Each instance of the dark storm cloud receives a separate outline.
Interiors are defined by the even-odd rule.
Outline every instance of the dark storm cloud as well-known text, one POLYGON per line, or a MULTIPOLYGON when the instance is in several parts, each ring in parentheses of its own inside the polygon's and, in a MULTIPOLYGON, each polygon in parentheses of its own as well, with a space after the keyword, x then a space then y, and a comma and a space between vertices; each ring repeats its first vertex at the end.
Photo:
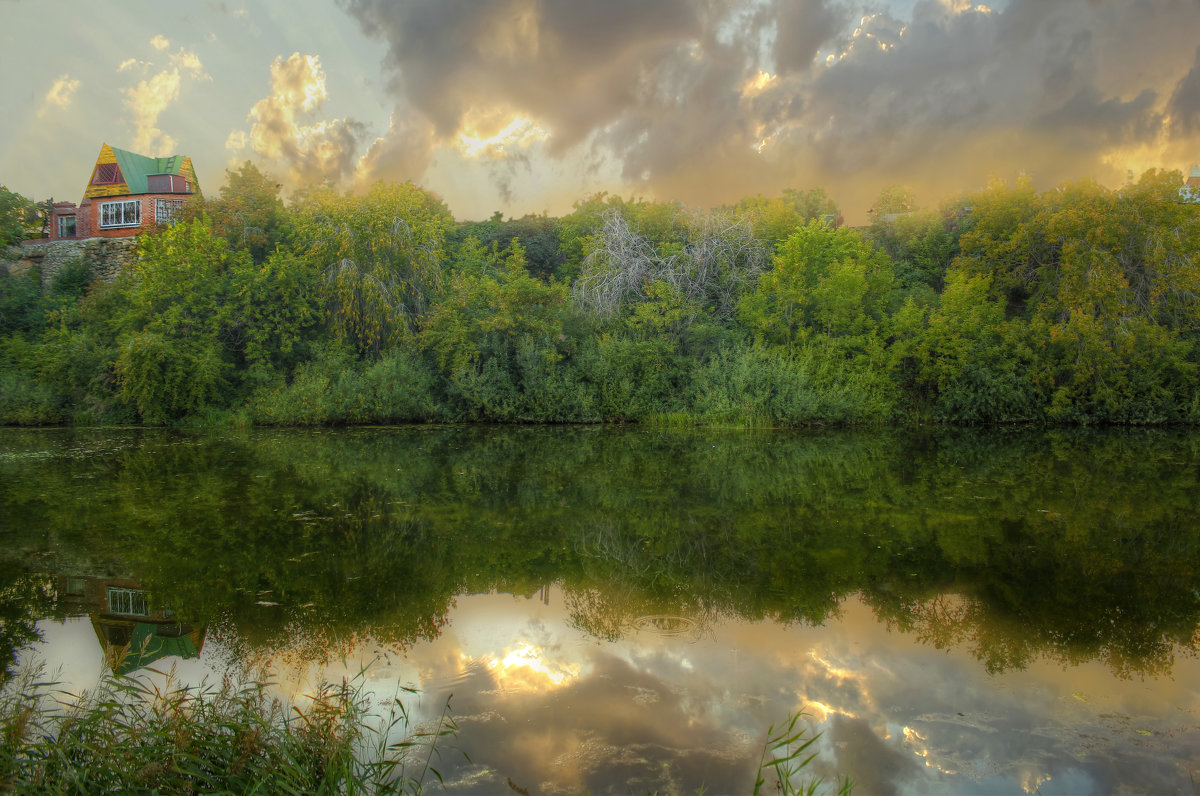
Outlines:
POLYGON ((1174 131, 1185 136, 1195 136, 1200 133, 1200 47, 1197 47, 1194 65, 1187 75, 1180 81, 1172 95, 1168 108, 1174 131))
POLYGON ((1039 125, 1051 131, 1063 134, 1066 140, 1085 146, 1099 144, 1129 144, 1152 139, 1161 127, 1162 115, 1155 112, 1157 101, 1156 91, 1147 90, 1128 102, 1115 98, 1105 98, 1093 87, 1085 87, 1053 112, 1044 115, 1038 119, 1039 125))
POLYGON ((347 0, 345 8, 388 45, 386 66, 399 107, 428 121, 431 142, 450 142, 481 112, 521 113, 545 131, 544 147, 554 157, 580 152, 614 161, 630 187, 697 204, 711 204, 751 193, 824 184, 852 214, 886 183, 909 182, 929 199, 983 184, 989 176, 1027 171, 1044 184, 1086 176, 1125 175, 1119 150, 1140 147, 1175 153, 1200 145, 1200 57, 1193 36, 1200 27, 1200 4, 1190 0, 1060 0, 1012 0, 991 10, 960 0, 919 0, 905 19, 883 8, 860 19, 832 0, 429 0, 347 0))
POLYGON ((368 32, 382 35, 390 45, 387 60, 408 103, 431 120, 440 136, 451 136, 471 109, 500 102, 537 117, 554 128, 554 141, 561 147, 571 147, 638 100, 647 76, 656 72, 660 63, 671 56, 678 42, 700 34, 702 9, 687 0, 609 0, 586 2, 535 2, 531 0, 411 0, 395 3, 378 0, 357 0, 346 5, 368 32))
POLYGON ((836 12, 827 7, 823 0, 776 0, 772 8, 774 18, 767 21, 775 28, 774 65, 779 74, 789 74, 808 70, 821 49, 839 33, 847 21, 847 15, 840 11, 836 12))

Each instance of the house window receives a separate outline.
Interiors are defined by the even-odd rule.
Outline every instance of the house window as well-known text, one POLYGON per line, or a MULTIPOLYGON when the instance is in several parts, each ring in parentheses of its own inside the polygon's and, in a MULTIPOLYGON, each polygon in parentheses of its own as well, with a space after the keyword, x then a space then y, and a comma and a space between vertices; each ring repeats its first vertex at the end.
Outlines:
POLYGON ((162 174, 158 175, 147 175, 149 193, 189 193, 189 188, 188 183, 182 176, 171 174, 162 174))
POLYGON ((155 220, 157 224, 164 225, 171 225, 175 223, 179 220, 183 207, 183 200, 155 199, 155 220))
POLYGON ((58 216, 57 221, 57 237, 62 238, 72 238, 76 237, 76 215, 66 215, 58 216))
POLYGON ((139 590, 109 587, 107 591, 109 612, 115 614, 143 616, 147 615, 146 592, 139 590))
POLYGON ((66 595, 79 597, 84 595, 85 591, 85 583, 82 577, 66 577, 65 590, 66 595))
POLYGON ((121 183, 121 176, 119 168, 115 162, 110 164, 98 164, 96 167, 93 180, 93 184, 100 185, 107 185, 121 183))
POLYGON ((139 226, 141 221, 140 216, 140 201, 135 200, 104 203, 100 205, 100 228, 126 227, 139 226))

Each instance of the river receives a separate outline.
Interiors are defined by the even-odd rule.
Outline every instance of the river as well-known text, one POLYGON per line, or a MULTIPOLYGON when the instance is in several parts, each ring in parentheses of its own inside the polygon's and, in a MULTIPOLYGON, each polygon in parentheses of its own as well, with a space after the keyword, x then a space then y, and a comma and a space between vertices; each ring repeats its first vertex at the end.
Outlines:
POLYGON ((1200 769, 1200 433, 1177 430, 955 430, 777 431, 421 426, 322 430, 256 430, 198 434, 138 429, 0 429, 0 593, 5 594, 0 653, 11 669, 41 664, 69 688, 86 688, 106 667, 122 676, 153 676, 156 669, 193 683, 244 667, 268 674, 282 696, 302 699, 321 679, 357 678, 381 704, 400 695, 416 728, 448 710, 460 729, 440 744, 439 771, 455 793, 748 793, 769 731, 798 713, 817 753, 806 776, 851 776, 857 793, 1194 792, 1200 769))

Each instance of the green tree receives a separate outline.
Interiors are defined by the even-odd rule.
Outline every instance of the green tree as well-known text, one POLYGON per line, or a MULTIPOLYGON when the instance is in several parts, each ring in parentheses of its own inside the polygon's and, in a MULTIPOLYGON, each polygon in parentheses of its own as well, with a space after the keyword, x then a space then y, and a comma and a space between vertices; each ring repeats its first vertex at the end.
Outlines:
POLYGON ((545 215, 526 215, 520 218, 504 220, 498 210, 489 220, 478 222, 467 222, 459 224, 452 237, 452 248, 456 248, 472 238, 485 248, 496 247, 504 250, 516 240, 525 251, 527 266, 532 274, 546 281, 560 275, 566 259, 559 246, 557 231, 559 220, 545 215))
POLYGON ((226 183, 221 189, 219 199, 196 203, 194 213, 206 215, 215 233, 226 240, 232 250, 248 250, 254 261, 260 264, 278 246, 287 242, 290 237, 290 220, 280 197, 281 186, 247 159, 237 170, 226 170, 226 183))
POLYGON ((833 337, 855 337, 873 333, 886 318, 893 282, 892 265, 886 255, 865 241, 858 232, 845 228, 833 229, 822 222, 813 221, 793 233, 776 252, 773 268, 760 276, 755 290, 742 299, 738 317, 764 341, 774 344, 788 344, 818 333, 833 337))
POLYGON ((732 215, 747 218, 751 223, 755 237, 773 246, 784 241, 795 229, 812 221, 825 221, 836 227, 840 222, 840 213, 836 204, 828 197, 823 188, 818 187, 805 191, 789 188, 783 190, 781 196, 769 198, 760 195, 744 198, 728 209, 732 215))
POLYGON ((430 305, 443 288, 443 263, 446 239, 454 222, 442 200, 410 183, 375 183, 364 196, 340 195, 326 188, 313 193, 297 207, 297 247, 324 269, 323 295, 330 323, 338 336, 350 342, 360 353, 376 355, 415 332, 430 305))
POLYGON ((260 265, 239 258, 232 264, 230 275, 230 300, 237 309, 228 342, 240 352, 241 363, 247 370, 246 375, 256 382, 268 379, 275 373, 289 375, 298 364, 306 360, 324 317, 319 300, 320 273, 310 260, 280 250, 273 253, 260 265))
POLYGON ((223 395, 237 351, 244 341, 237 304, 230 298, 231 268, 249 266, 249 253, 231 252, 225 240, 216 236, 201 220, 176 224, 159 234, 141 238, 139 259, 124 277, 128 304, 121 322, 125 333, 120 337, 116 370, 121 397, 149 423, 163 423, 200 409, 223 395))
POLYGON ((463 247, 472 256, 467 269, 457 270, 443 299, 432 308, 420 336, 421 345, 429 352, 443 378, 452 414, 475 419, 558 419, 530 411, 532 404, 544 408, 556 402, 536 393, 555 389, 553 370, 561 358, 560 343, 564 342, 563 318, 567 303, 567 288, 561 284, 543 282, 528 273, 523 250, 516 242, 498 260, 480 270, 478 260, 480 248, 476 245, 463 247))
POLYGON ((36 211, 36 206, 31 200, 0 185, 0 248, 16 243, 26 238, 36 211))

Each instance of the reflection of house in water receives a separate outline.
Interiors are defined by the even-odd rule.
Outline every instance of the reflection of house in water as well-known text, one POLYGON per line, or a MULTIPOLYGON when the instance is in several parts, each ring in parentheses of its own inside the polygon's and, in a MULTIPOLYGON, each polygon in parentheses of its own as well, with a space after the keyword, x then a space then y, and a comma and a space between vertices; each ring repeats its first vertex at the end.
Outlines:
POLYGON ((125 579, 97 577, 58 575, 57 580, 60 607, 89 615, 109 665, 115 675, 124 675, 169 656, 178 656, 185 659, 198 657, 205 638, 207 626, 179 622, 169 609, 157 609, 149 603, 146 593, 137 582, 125 579))

